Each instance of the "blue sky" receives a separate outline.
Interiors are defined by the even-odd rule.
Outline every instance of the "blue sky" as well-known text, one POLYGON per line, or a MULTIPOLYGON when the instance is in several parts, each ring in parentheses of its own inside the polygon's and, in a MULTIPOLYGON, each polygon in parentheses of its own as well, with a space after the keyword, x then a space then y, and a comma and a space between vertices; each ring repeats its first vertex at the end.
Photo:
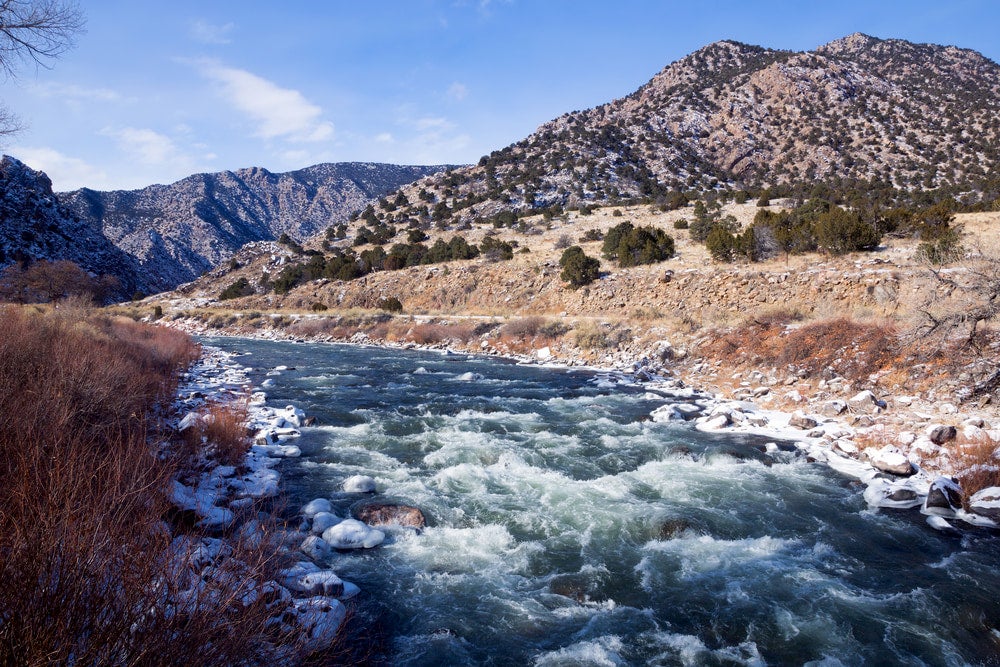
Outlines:
POLYGON ((1000 61, 1000 3, 993 0, 922 1, 765 2, 709 0, 694 2, 543 0, 272 1, 240 0, 149 2, 130 0, 94 0, 80 3, 88 24, 75 46, 49 69, 27 70, 0 85, 0 101, 21 117, 25 130, 3 140, 2 150, 49 174, 56 189, 127 189, 172 182, 192 173, 256 166, 282 172, 325 161, 373 161, 412 164, 469 163, 532 132, 538 125, 565 112, 594 106, 632 92, 667 64, 715 40, 730 39, 777 48, 807 50, 853 32, 967 47, 1000 61))

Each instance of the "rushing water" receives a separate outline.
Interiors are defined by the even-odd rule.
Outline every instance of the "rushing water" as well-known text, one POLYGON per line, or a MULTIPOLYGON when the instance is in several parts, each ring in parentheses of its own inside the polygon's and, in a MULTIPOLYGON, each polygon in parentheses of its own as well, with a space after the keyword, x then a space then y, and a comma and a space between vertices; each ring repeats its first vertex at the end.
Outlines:
POLYGON ((292 402, 318 418, 319 426, 303 429, 302 458, 286 462, 283 472, 293 503, 327 496, 344 517, 359 497, 340 493, 342 480, 354 474, 373 475, 384 498, 421 507, 430 525, 421 532, 398 529, 376 550, 338 555, 331 565, 364 590, 356 617, 389 633, 378 661, 394 665, 673 665, 690 664, 945 665, 996 663, 1000 652, 1000 540, 994 533, 970 532, 958 539, 933 531, 915 511, 869 511, 858 484, 784 446, 764 455, 764 438, 704 434, 683 423, 653 423, 644 417, 671 399, 639 388, 614 385, 598 374, 517 365, 493 359, 356 347, 220 339, 211 342, 238 353, 258 385, 275 365, 295 367, 270 378, 269 401, 278 407, 292 402))

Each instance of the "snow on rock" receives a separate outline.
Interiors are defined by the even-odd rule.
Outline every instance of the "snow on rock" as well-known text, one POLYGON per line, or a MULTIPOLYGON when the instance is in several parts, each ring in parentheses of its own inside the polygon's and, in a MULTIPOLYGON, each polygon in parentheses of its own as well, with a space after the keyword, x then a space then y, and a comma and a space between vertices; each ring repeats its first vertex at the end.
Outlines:
POLYGON ((324 498, 317 498, 307 503, 302 507, 301 512, 305 517, 310 518, 322 512, 330 513, 332 509, 332 506, 329 500, 324 498))
POLYGON ((852 411, 867 414, 878 411, 886 407, 886 403, 876 397, 874 393, 869 390, 864 390, 852 397, 847 402, 852 411))
POLYGON ((188 429, 199 425, 201 421, 201 415, 196 412, 189 412, 178 422, 177 429, 178 432, 182 432, 188 429))
POLYGON ((352 519, 346 519, 338 524, 327 529, 322 535, 323 539, 336 549, 347 549, 372 548, 381 544, 385 538, 385 534, 381 531, 373 529, 362 522, 352 519))
POLYGON ((936 530, 949 534, 959 534, 959 532, 943 517, 935 515, 931 515, 926 518, 927 524, 936 530))
POLYGON ((872 507, 907 509, 922 505, 923 499, 927 494, 927 486, 918 479, 896 480, 891 481, 884 479, 877 478, 870 481, 863 495, 867 503, 872 507))
POLYGON ((234 513, 229 509, 216 506, 215 502, 217 495, 211 488, 193 488, 185 485, 175 480, 172 484, 170 499, 173 504, 180 509, 194 511, 199 517, 199 525, 210 528, 223 528, 231 524, 234 519, 234 513))
POLYGON ((310 535, 300 544, 299 549, 302 553, 311 558, 318 561, 328 561, 333 555, 333 548, 325 541, 320 537, 316 535, 310 535))
POLYGON ((911 475, 914 471, 913 466, 902 452, 898 448, 893 445, 887 445, 876 451, 867 450, 869 460, 874 467, 884 472, 897 475, 911 475))
POLYGON ((335 640, 341 625, 346 617, 347 611, 345 607, 341 602, 322 596, 316 596, 309 598, 293 601, 293 609, 295 617, 295 623, 307 636, 305 648, 311 651, 320 651, 330 646, 335 640))
POLYGON ((341 521, 341 518, 330 512, 319 512, 312 517, 311 532, 315 534, 320 535, 328 529, 341 521))
POLYGON ((684 415, 672 405, 667 404, 653 410, 650 414, 650 419, 654 422, 684 421, 684 415))
POLYGON ((988 487, 977 492, 971 496, 969 503, 969 508, 972 513, 982 516, 995 521, 1000 520, 1000 487, 988 487))
POLYGON ((962 507, 963 492, 960 486, 951 479, 939 476, 933 480, 921 511, 925 514, 941 516, 954 516, 962 507))
POLYGON ((375 481, 372 477, 364 475, 355 475, 346 479, 343 484, 343 490, 348 493, 372 493, 376 492, 376 485, 375 481))

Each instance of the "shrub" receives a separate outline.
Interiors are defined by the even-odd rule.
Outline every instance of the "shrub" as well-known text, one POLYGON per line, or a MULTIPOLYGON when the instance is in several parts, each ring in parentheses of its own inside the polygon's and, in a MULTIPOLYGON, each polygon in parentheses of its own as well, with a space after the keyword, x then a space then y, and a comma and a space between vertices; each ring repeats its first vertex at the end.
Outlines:
POLYGON ((685 218, 680 218, 675 220, 673 224, 673 228, 680 230, 689 229, 689 221, 685 218))
POLYGON ((224 289, 218 296, 218 300, 229 300, 252 295, 255 292, 246 277, 242 277, 224 289))
POLYGON ((480 244, 479 249, 480 253, 488 260, 494 262, 513 259, 513 246, 508 242, 501 240, 494 236, 486 236, 480 244))
POLYGON ((569 283, 574 288, 589 284, 598 278, 600 274, 600 260, 587 256, 579 246, 571 246, 564 251, 559 262, 562 269, 560 277, 569 283))
POLYGON ((247 432, 248 412, 248 402, 244 400, 225 403, 214 403, 208 407, 205 419, 201 420, 202 426, 198 431, 207 439, 208 455, 225 465, 238 465, 249 450, 251 442, 247 432))
POLYGON ((403 305, 399 299, 395 296, 392 296, 383 298, 378 301, 377 306, 380 309, 392 313, 398 313, 403 311, 403 305))
POLYGON ((660 262, 674 256, 674 240, 663 230, 649 226, 637 228, 630 222, 626 221, 609 229, 605 237, 602 249, 604 256, 610 259, 616 259, 621 267, 626 267, 660 262))
POLYGON ((829 253, 835 255, 840 255, 855 251, 871 249, 877 246, 881 238, 881 234, 875 226, 862 220, 859 215, 835 206, 825 213, 818 215, 814 223, 814 232, 819 245, 829 253))
POLYGON ((310 310, 314 312, 320 312, 328 310, 328 307, 324 303, 320 302, 315 302, 310 305, 310 310))
POLYGON ((572 239, 567 234, 561 234, 554 244, 554 248, 559 250, 569 248, 572 244, 572 239))
POLYGON ((587 242, 598 241, 603 240, 604 236, 600 230, 595 228, 596 229, 591 229, 584 233, 584 234, 581 238, 581 243, 587 242))
POLYGON ((534 338, 546 326, 546 321, 543 317, 537 316, 531 316, 529 317, 521 318, 505 323, 501 328, 500 335, 511 338, 534 338))

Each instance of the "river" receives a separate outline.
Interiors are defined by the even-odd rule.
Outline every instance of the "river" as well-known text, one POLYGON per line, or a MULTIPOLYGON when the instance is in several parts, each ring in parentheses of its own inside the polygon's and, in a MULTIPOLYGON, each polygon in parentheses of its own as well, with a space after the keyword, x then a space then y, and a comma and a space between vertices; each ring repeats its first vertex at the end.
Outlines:
POLYGON ((684 423, 656 423, 646 419, 652 410, 676 399, 599 373, 519 365, 504 360, 418 351, 219 338, 207 341, 236 354, 275 407, 293 403, 318 419, 296 442, 304 454, 282 464, 283 480, 293 506, 324 496, 343 517, 360 498, 340 492, 343 479, 360 473, 376 478, 381 498, 421 507, 430 524, 423 531, 393 529, 384 545, 366 552, 338 554, 331 563, 343 577, 361 586, 354 622, 377 628, 381 638, 372 661, 395 665, 875 665, 953 665, 997 662, 1000 649, 1000 540, 996 534, 971 529, 958 538, 933 531, 916 511, 869 510, 859 483, 807 458, 788 443, 766 449, 767 437, 705 434, 684 423))

